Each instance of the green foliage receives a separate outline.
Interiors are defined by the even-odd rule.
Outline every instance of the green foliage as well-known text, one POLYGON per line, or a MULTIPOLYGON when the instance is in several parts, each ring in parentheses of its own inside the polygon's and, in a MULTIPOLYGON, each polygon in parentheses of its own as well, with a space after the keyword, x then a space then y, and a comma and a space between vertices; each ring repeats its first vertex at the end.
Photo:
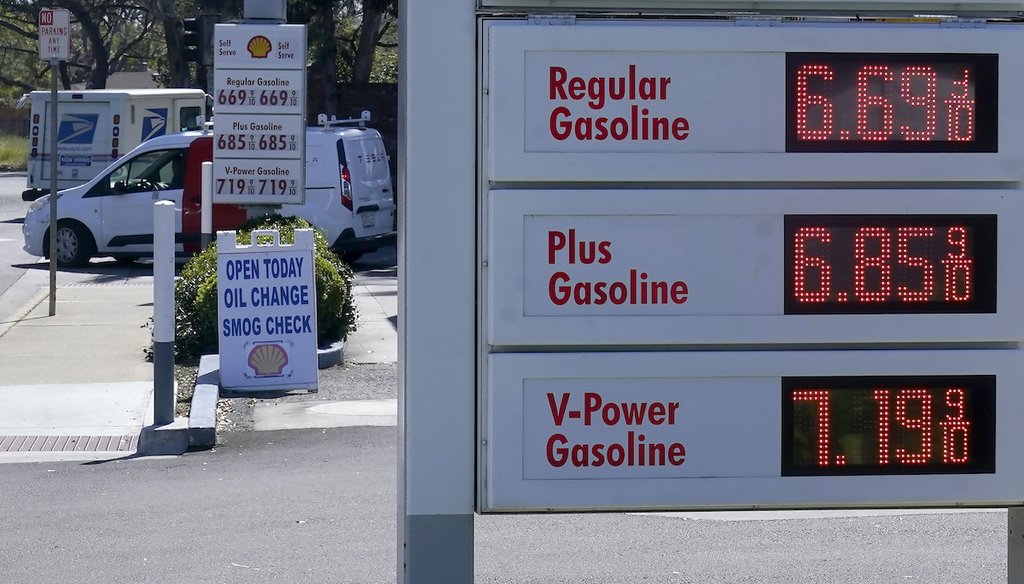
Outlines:
POLYGON ((0 134, 0 170, 23 170, 27 168, 28 146, 28 142, 27 138, 23 138, 0 134))
MULTIPOLYGON (((219 22, 229 22, 242 16, 243 0, 128 0, 116 2, 109 0, 54 0, 46 5, 32 0, 1 0, 0 10, 0 100, 9 101, 33 89, 47 89, 49 85, 49 64, 38 59, 38 32, 35 20, 41 5, 70 9, 72 13, 71 55, 62 66, 61 82, 91 88, 103 87, 110 73, 156 70, 159 78, 169 82, 171 70, 184 65, 182 53, 168 50, 170 37, 181 34, 174 25, 182 18, 208 13, 217 15, 219 22)), ((309 48, 311 53, 324 44, 334 42, 338 50, 337 71, 339 80, 351 80, 354 62, 359 58, 358 39, 365 21, 370 20, 376 29, 377 46, 372 48, 374 65, 369 78, 375 82, 395 82, 397 78, 396 58, 398 11, 397 0, 289 0, 288 22, 309 24, 309 48), (331 14, 332 20, 325 21, 326 30, 319 31, 309 17, 314 14, 331 14), (381 14, 381 19, 366 19, 367 9, 373 14, 381 14)))
MULTIPOLYGON (((217 310, 217 253, 215 243, 185 263, 175 287, 176 308, 175 321, 175 352, 177 361, 185 361, 205 354, 216 353, 218 349, 217 310)), ((314 231, 314 254, 318 345, 323 346, 345 338, 355 330, 357 315, 351 291, 353 276, 351 268, 332 251, 322 232, 314 231)), ((273 215, 248 221, 237 229, 237 241, 241 244, 251 244, 253 230, 264 229, 277 229, 282 243, 294 243, 294 229, 311 228, 309 223, 300 218, 273 215)))

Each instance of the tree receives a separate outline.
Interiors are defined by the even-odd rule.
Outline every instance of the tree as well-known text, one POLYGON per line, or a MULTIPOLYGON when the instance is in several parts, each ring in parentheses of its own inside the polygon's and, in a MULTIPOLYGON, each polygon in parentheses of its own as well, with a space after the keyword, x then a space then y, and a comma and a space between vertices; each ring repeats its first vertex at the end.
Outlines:
POLYGON ((117 71, 136 70, 160 51, 165 51, 165 45, 160 41, 150 5, 114 0, 55 0, 44 2, 33 0, 7 0, 0 11, 4 26, 0 30, 0 46, 12 48, 5 52, 0 70, 13 72, 16 76, 5 79, 5 83, 27 89, 26 85, 36 88, 44 86, 48 63, 38 60, 38 32, 35 19, 42 7, 62 8, 70 11, 72 22, 72 39, 70 56, 61 66, 62 86, 68 90, 72 83, 84 83, 87 88, 104 88, 110 74, 117 71))
MULTIPOLYGON (((38 34, 36 18, 41 7, 65 8, 72 13, 71 57, 61 63, 61 86, 67 90, 75 83, 89 88, 104 88, 111 73, 152 68, 158 70, 163 84, 172 87, 198 86, 190 79, 189 64, 183 59, 181 18, 207 15, 221 22, 230 22, 242 18, 243 0, 1 0, 0 5, 0 98, 10 98, 33 89, 46 89, 49 85, 49 64, 38 59, 38 34)), ((395 81, 397 0, 291 0, 288 13, 289 22, 308 23, 308 51, 310 90, 317 92, 330 111, 337 108, 337 81, 342 80, 360 82, 395 81)))
POLYGON ((188 87, 190 83, 189 72, 186 61, 182 58, 170 58, 171 55, 182 56, 184 46, 183 35, 180 25, 181 20, 175 9, 176 2, 172 0, 151 0, 150 6, 154 15, 159 21, 163 30, 163 37, 168 57, 164 65, 167 87, 188 87))
MULTIPOLYGON (((374 64, 382 50, 397 48, 395 43, 389 43, 384 40, 395 37, 395 25, 397 21, 397 0, 339 0, 339 21, 336 42, 340 47, 339 77, 348 79, 353 82, 364 83, 374 80, 374 64)), ((393 75, 376 80, 395 82, 393 75)))
POLYGON ((382 37, 387 31, 393 18, 397 14, 395 0, 364 0, 362 18, 353 68, 353 82, 370 82, 376 51, 382 37))

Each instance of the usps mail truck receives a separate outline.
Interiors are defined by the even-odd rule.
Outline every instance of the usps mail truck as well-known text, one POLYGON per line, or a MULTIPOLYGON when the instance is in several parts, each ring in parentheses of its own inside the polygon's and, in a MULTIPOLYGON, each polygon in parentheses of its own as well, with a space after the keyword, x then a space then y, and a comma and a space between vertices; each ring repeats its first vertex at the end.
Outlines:
MULTIPOLYGON (((57 186, 62 189, 84 184, 122 155, 150 138, 201 128, 197 116, 208 116, 206 94, 201 89, 127 89, 119 90, 58 91, 57 186)), ((26 95, 20 104, 31 103, 29 155, 27 173, 27 188, 23 195, 24 201, 33 200, 49 192, 51 184, 51 109, 51 94, 47 91, 35 91, 26 95)))

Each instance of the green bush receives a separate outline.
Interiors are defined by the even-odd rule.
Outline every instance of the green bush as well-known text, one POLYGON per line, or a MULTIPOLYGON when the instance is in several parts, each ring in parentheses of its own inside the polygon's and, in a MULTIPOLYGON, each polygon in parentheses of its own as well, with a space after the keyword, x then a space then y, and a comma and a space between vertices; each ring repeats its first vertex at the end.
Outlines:
MULTIPOLYGON (((176 312, 175 317, 175 353, 177 361, 186 361, 202 355, 217 353, 219 339, 217 325, 217 252, 215 243, 186 262, 175 285, 176 312)), ((353 276, 351 268, 332 251, 323 233, 317 230, 314 234, 314 257, 316 290, 317 338, 319 346, 325 346, 333 342, 345 339, 356 327, 356 312, 351 291, 353 276)), ((240 244, 250 244, 253 229, 277 229, 282 243, 294 244, 294 229, 311 227, 305 219, 272 215, 246 222, 237 229, 237 239, 240 244)))

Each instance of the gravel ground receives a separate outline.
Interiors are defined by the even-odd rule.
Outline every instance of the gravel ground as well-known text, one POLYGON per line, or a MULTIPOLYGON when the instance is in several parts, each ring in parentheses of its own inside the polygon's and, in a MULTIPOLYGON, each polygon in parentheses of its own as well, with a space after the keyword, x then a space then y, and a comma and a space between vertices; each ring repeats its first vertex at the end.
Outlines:
MULTIPOLYGON (((264 401, 341 401, 397 398, 397 363, 363 364, 344 363, 319 371, 317 392, 295 391, 290 392, 222 393, 218 403, 216 415, 217 432, 248 431, 253 429, 253 411, 257 403, 264 401)), ((198 363, 175 364, 175 376, 178 386, 178 397, 176 416, 185 417, 189 415, 190 403, 198 370, 198 363)))

